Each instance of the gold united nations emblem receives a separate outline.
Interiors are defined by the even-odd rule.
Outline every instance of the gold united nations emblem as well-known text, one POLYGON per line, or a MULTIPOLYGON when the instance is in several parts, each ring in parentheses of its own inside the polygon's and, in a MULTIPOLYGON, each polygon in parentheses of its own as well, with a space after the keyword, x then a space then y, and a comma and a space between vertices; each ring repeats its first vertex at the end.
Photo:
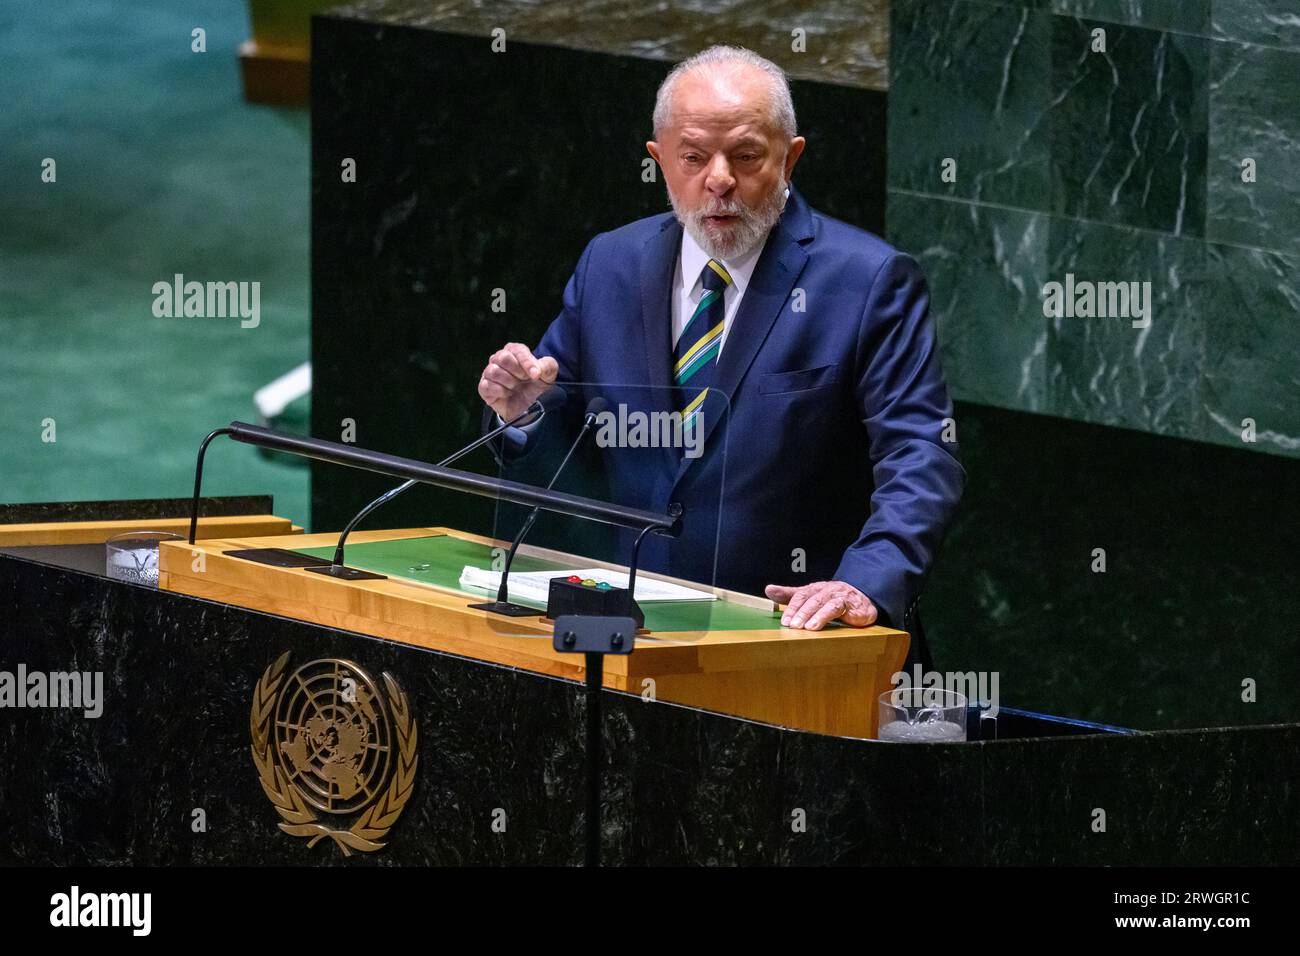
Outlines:
POLYGON ((256 685, 250 716, 252 755, 263 788, 281 817, 280 830, 307 840, 310 847, 328 836, 349 856, 353 850, 371 852, 383 849, 385 838, 412 794, 417 764, 417 730, 406 696, 390 673, 383 673, 383 693, 367 672, 349 660, 317 659, 286 675, 288 651, 271 664, 256 685))

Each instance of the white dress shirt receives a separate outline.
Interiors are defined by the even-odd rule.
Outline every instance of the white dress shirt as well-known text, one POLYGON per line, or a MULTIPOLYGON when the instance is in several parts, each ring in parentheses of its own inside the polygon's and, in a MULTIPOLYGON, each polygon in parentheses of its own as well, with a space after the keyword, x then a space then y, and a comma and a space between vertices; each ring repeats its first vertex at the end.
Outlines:
MULTIPOLYGON (((672 294, 672 341, 675 346, 687 322, 694 313, 705 291, 701 279, 710 257, 684 229, 682 241, 673 279, 672 294)), ((766 243, 766 238, 741 256, 720 260, 733 281, 724 291, 724 327, 719 346, 720 355, 761 252, 766 243)))

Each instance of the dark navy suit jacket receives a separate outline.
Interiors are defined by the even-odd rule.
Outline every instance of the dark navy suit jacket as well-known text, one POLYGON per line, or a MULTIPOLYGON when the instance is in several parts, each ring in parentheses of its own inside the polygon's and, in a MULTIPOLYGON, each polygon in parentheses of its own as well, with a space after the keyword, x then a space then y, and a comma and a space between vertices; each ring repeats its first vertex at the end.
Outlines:
MULTIPOLYGON (((684 457, 679 449, 606 447, 600 451, 612 500, 664 513, 673 503, 683 508, 681 537, 646 539, 641 567, 759 595, 767 583, 798 585, 833 578, 851 583, 876 602, 884 623, 902 626, 920 591, 966 480, 954 442, 944 442, 945 422, 952 414, 928 307, 928 294, 917 264, 878 237, 813 211, 792 186, 784 212, 766 241, 720 354, 714 386, 729 400, 728 414, 707 416, 701 457, 684 457)), ((557 359, 560 383, 572 382, 569 406, 582 405, 598 395, 634 410, 671 409, 671 289, 683 228, 670 213, 640 220, 597 236, 588 244, 564 292, 563 308, 533 352, 557 359)), ((514 431, 502 451, 511 459, 539 440, 514 431)))

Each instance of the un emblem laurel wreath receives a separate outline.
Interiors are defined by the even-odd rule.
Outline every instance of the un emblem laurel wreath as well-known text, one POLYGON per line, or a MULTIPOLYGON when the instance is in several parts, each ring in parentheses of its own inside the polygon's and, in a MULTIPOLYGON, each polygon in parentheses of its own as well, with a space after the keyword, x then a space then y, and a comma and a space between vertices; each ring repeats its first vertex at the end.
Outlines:
POLYGON ((269 666, 257 683, 250 712, 251 752, 262 787, 282 818, 279 828, 292 836, 307 838, 309 848, 327 836, 349 857, 353 850, 372 853, 386 846, 382 841, 401 814, 412 793, 418 761, 418 731, 405 694, 389 673, 382 674, 394 725, 397 747, 397 759, 388 785, 380 796, 346 829, 335 829, 325 824, 304 799, 275 758, 271 728, 290 653, 286 652, 269 666))

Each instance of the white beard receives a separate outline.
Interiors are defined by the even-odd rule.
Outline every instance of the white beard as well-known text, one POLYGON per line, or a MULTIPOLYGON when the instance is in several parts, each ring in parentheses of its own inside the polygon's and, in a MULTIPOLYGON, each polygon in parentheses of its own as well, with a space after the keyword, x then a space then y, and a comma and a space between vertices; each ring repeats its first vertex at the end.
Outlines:
POLYGON ((683 210, 672 190, 668 189, 670 202, 679 222, 705 253, 712 258, 723 260, 742 256, 760 244, 780 218, 787 200, 788 182, 782 177, 771 192, 753 209, 736 200, 725 202, 712 197, 699 209, 692 211, 683 210), (723 231, 711 232, 703 220, 710 215, 735 215, 739 217, 737 222, 723 231))

